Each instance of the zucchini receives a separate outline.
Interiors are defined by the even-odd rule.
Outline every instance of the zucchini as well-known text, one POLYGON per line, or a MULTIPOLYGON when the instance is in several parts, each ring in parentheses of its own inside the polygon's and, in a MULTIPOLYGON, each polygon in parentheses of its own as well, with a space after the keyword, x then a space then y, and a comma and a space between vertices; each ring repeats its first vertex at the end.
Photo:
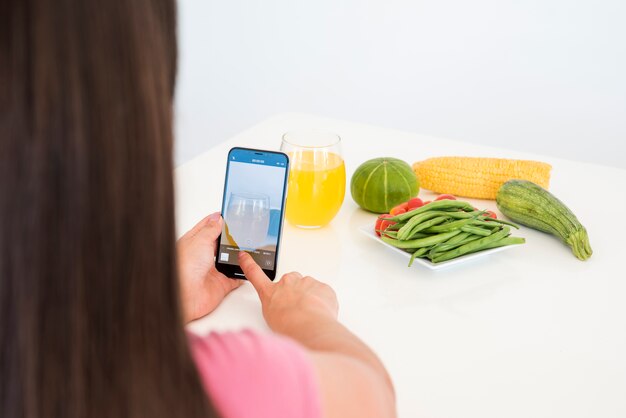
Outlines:
POLYGON ((549 192, 536 184, 525 180, 511 180, 504 183, 497 192, 496 201, 498 209, 505 215, 515 222, 556 236, 572 249, 575 256, 582 261, 588 259, 592 253, 587 232, 572 212, 562 202, 549 192))

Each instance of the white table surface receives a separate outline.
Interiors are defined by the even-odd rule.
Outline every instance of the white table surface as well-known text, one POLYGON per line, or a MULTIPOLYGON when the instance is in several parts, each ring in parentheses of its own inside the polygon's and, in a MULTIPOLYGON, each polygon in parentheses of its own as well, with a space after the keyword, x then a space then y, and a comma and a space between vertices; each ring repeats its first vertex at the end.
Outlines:
MULTIPOLYGON (((278 150, 282 133, 291 129, 313 127, 334 131, 342 137, 348 184, 344 205, 330 225, 318 230, 300 230, 285 223, 278 275, 297 270, 333 285, 340 301, 340 320, 375 350, 389 370, 396 386, 399 417, 465 418, 562 417, 626 417, 626 222, 626 171, 619 169, 488 147, 300 114, 279 114, 225 142, 175 170, 177 225, 179 236, 207 214, 220 209, 227 151, 234 145, 278 150), (384 156, 400 157, 410 163, 433 156, 447 155, 484 156, 538 159, 553 164, 551 191, 569 206, 587 228, 594 253, 591 259, 582 263, 556 238, 524 227, 515 234, 527 238, 526 246, 448 269, 432 271, 418 265, 408 269, 406 259, 357 232, 358 227, 375 220, 375 215, 360 210, 349 194, 349 178, 356 167, 367 159, 384 156)), ((246 328, 266 330, 255 293, 248 283, 228 296, 215 312, 189 326, 195 333, 246 328)), ((494 201, 469 200, 479 207, 497 211, 494 201)), ((423 189, 420 198, 432 196, 423 189)))

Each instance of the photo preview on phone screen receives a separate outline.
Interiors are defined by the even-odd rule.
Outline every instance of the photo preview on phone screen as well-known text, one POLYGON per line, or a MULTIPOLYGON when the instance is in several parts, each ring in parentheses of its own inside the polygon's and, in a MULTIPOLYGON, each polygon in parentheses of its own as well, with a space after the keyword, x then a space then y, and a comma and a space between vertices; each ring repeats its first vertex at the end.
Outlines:
POLYGON ((238 162, 233 155, 229 161, 228 178, 224 195, 224 202, 223 211, 224 223, 218 256, 219 262, 225 264, 238 265, 238 252, 241 250, 249 252, 258 264, 264 269, 271 270, 275 268, 276 253, 279 237, 284 189, 285 172, 286 168, 283 162, 274 162, 270 157, 257 159, 249 158, 238 162))

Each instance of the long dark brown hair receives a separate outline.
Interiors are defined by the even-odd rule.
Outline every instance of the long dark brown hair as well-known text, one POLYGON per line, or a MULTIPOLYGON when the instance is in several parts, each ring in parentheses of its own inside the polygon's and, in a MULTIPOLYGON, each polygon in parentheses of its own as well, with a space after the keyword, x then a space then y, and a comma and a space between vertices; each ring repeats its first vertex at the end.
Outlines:
POLYGON ((182 322, 176 267, 172 169, 172 101, 176 68, 175 6, 173 0, 3 0, 0 4, 0 416, 4 418, 77 417, 187 418, 216 416, 205 395, 190 354, 182 322))

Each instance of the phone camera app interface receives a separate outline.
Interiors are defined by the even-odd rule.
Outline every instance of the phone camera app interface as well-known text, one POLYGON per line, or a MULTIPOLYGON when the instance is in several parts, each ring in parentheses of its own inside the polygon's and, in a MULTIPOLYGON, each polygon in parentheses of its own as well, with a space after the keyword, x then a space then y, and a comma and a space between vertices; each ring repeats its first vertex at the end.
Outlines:
POLYGON ((230 157, 228 178, 224 198, 224 224, 218 256, 220 263, 238 265, 237 255, 241 250, 249 252, 258 264, 264 269, 274 270, 281 219, 281 210, 286 167, 284 162, 275 161, 271 156, 265 155, 258 158, 230 157))

